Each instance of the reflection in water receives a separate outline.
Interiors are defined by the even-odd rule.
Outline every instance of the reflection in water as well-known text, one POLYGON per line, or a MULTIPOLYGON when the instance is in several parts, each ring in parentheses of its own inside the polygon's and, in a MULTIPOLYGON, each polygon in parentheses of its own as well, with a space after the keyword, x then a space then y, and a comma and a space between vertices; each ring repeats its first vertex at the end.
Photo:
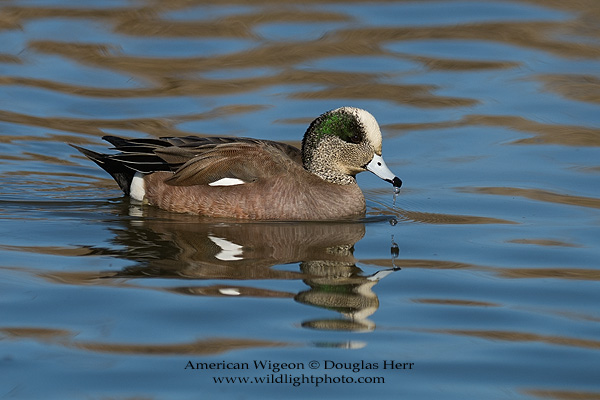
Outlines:
MULTIPOLYGON (((596 38, 600 35, 590 28, 586 15, 593 15, 594 6, 552 4, 572 12, 579 12, 582 16, 573 20, 488 22, 442 26, 351 26, 351 15, 316 8, 309 10, 267 7, 262 1, 251 1, 243 11, 239 12, 238 2, 231 2, 233 11, 224 16, 192 21, 168 17, 170 12, 184 12, 191 7, 189 2, 140 3, 138 7, 108 8, 79 8, 4 6, 0 29, 18 29, 40 19, 61 18, 68 22, 80 19, 105 23, 121 41, 108 37, 99 43, 95 40, 35 39, 25 42, 26 49, 35 54, 56 56, 80 65, 121 73, 136 81, 135 85, 100 87, 81 82, 75 83, 29 76, 0 76, 0 85, 37 88, 55 92, 94 98, 142 98, 184 96, 217 96, 254 92, 270 87, 293 84, 302 86, 303 90, 291 91, 288 97, 299 99, 374 99, 424 108, 461 107, 481 104, 479 99, 442 95, 434 84, 411 84, 381 81, 381 74, 366 70, 357 72, 303 68, 303 64, 339 57, 388 57, 390 61, 402 59, 421 64, 424 68, 443 71, 480 71, 522 68, 522 60, 467 59, 428 56, 403 52, 392 53, 386 48, 387 44, 428 40, 488 42, 549 53, 565 58, 574 57, 592 58, 600 56, 600 49, 592 42, 574 44, 562 38, 586 35, 596 38), (149 39, 174 44, 183 38, 198 41, 238 40, 247 41, 241 50, 207 55, 194 46, 186 46, 190 51, 171 58, 134 54, 135 45, 149 39), (312 40, 285 42, 264 40, 257 32, 269 24, 298 23, 320 23, 343 27, 312 40), (224 70, 247 71, 258 68, 271 68, 273 73, 247 77, 232 72, 226 79, 215 79, 207 75, 224 70), (124 42, 123 48, 111 42, 124 42)), ((6 110, 0 114, 0 121, 101 135, 97 128, 137 129, 153 135, 176 135, 182 133, 172 124, 178 122, 177 116, 141 119, 81 121, 83 127, 79 131, 73 119, 21 114, 6 110)), ((598 103, 598 79, 589 75, 569 75, 545 74, 536 77, 550 90, 581 101, 598 103)), ((0 63, 24 63, 22 55, 0 54, 0 63)), ((169 47, 153 44, 163 50, 169 47)), ((227 2, 221 2, 220 7, 227 7, 227 2)), ((493 119, 506 117, 482 116, 493 119)), ((192 14, 197 18, 201 13, 192 14)))
POLYGON ((489 331, 467 330, 444 330, 443 333, 457 335, 462 335, 493 340, 524 342, 541 342, 564 346, 572 346, 597 350, 600 349, 600 341, 596 340, 589 340, 563 336, 552 336, 529 333, 506 331, 489 331))
MULTIPOLYGON (((87 118, 83 119, 79 118, 59 117, 44 118, 0 110, 0 121, 72 132, 100 136, 104 129, 118 129, 142 131, 159 136, 181 136, 185 133, 175 127, 177 123, 189 121, 221 117, 225 115, 240 114, 260 110, 262 106, 224 106, 203 113, 181 116, 173 115, 167 121, 163 118, 137 118, 117 119, 113 120, 104 118, 100 119, 87 118)), ((23 140, 50 141, 64 143, 72 141, 79 144, 91 142, 82 140, 81 136, 57 135, 51 135, 47 138, 29 137, 21 135, 13 136, 9 134, 0 136, 0 141, 9 142, 23 140)))
POLYGON ((503 187, 480 187, 478 188, 468 188, 462 189, 468 192, 497 195, 510 196, 519 196, 539 201, 559 204, 563 204, 597 209, 600 208, 600 199, 591 197, 577 196, 565 194, 555 193, 548 191, 537 189, 530 189, 503 187))
POLYGON ((397 220, 408 221, 430 224, 438 224, 442 225, 446 224, 455 225, 494 224, 517 224, 517 222, 503 219, 488 217, 468 215, 459 215, 423 212, 409 210, 405 210, 398 208, 379 204, 371 208, 373 214, 392 217, 391 224, 397 223, 397 220))
MULTIPOLYGON (((484 272, 504 278, 519 279, 545 279, 549 278, 567 280, 597 281, 600 280, 600 273, 597 269, 591 268, 587 269, 567 267, 559 268, 534 268, 504 267, 496 267, 473 264, 451 261, 445 261, 430 259, 406 259, 394 261, 395 268, 409 269, 413 268, 437 270, 458 270, 463 269, 467 270, 484 272)), ((389 265, 389 260, 381 259, 361 259, 362 263, 373 266, 384 267, 389 265)))
MULTIPOLYGON (((75 284, 97 284, 136 287, 135 279, 170 279, 247 281, 254 280, 301 280, 311 288, 296 294, 232 283, 206 286, 170 287, 163 290, 181 294, 200 296, 216 296, 292 298, 301 303, 336 311, 343 317, 314 321, 306 321, 301 325, 315 329, 344 330, 373 330, 375 325, 367 318, 377 310, 380 302, 372 289, 377 283, 395 269, 385 268, 367 277, 357 265, 353 254, 354 246, 365 234, 365 225, 359 222, 299 223, 246 222, 204 219, 195 216, 171 214, 152 208, 138 208, 134 205, 131 210, 137 217, 123 219, 124 227, 115 231, 113 242, 116 248, 124 249, 118 256, 137 262, 119 271, 97 274, 53 272, 40 274, 46 279, 75 284), (286 265, 299 263, 299 271, 271 267, 277 265, 286 265)), ((95 248, 91 253, 116 255, 114 250, 95 248)))
POLYGON ((571 390, 572 391, 564 390, 554 390, 532 389, 522 390, 525 394, 533 396, 544 399, 563 400, 596 400, 600 399, 600 391, 596 392, 585 391, 571 390))
POLYGON ((383 278, 396 269, 381 270, 374 274, 366 277, 362 275, 362 271, 353 263, 322 261, 301 262, 301 270, 314 278, 303 280, 311 289, 301 292, 295 296, 296 300, 302 303, 334 310, 343 315, 347 319, 326 319, 306 321, 301 325, 312 329, 335 330, 364 331, 373 330, 376 326, 367 318, 378 309, 379 305, 378 297, 372 290, 379 280, 383 278))
POLYGON ((600 146, 600 129, 594 127, 575 125, 546 124, 530 120, 522 117, 512 116, 467 115, 456 121, 413 123, 400 123, 388 125, 384 128, 401 132, 404 130, 425 130, 449 128, 477 126, 503 127, 533 135, 533 137, 516 140, 513 144, 531 144, 535 145, 546 144, 556 144, 568 146, 586 146, 595 147, 600 146))
POLYGON ((582 247, 575 244, 562 241, 553 240, 545 239, 514 239, 507 242, 511 243, 528 244, 534 245, 545 246, 573 247, 582 247))
POLYGON ((40 342, 58 344, 69 348, 86 350, 103 353, 161 355, 170 355, 174 354, 185 355, 201 355, 206 356, 223 353, 230 351, 258 348, 281 347, 288 347, 294 344, 281 341, 275 341, 244 339, 229 339, 225 338, 198 340, 192 342, 172 344, 152 344, 118 343, 77 340, 77 332, 43 328, 29 328, 13 327, 11 328, 0 328, 0 340, 5 338, 13 340, 32 339, 40 342))

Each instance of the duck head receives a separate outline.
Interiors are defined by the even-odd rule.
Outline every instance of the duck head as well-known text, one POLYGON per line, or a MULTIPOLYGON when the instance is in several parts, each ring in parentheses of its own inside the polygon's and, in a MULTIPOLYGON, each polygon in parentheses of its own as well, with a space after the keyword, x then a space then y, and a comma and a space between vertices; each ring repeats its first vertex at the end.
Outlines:
POLYGON ((311 123, 303 138, 302 145, 302 154, 304 167, 309 171, 330 182, 340 184, 354 184, 356 174, 367 170, 393 185, 397 191, 403 183, 387 166, 382 156, 382 136, 378 123, 370 113, 362 109, 351 107, 342 107, 327 112, 321 115, 311 123))

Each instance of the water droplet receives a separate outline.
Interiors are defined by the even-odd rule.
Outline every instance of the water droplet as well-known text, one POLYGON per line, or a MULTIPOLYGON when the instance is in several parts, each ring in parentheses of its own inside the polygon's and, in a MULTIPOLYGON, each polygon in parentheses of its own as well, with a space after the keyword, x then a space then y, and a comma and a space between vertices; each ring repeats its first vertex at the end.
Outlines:
POLYGON ((394 259, 398 257, 399 255, 399 248, 397 244, 395 243, 394 242, 391 248, 391 252, 392 256, 394 259))
POLYGON ((394 187, 393 201, 393 205, 395 208, 396 202, 397 197, 400 192, 400 187, 394 187))
POLYGON ((394 241, 394 237, 392 234, 391 243, 391 254, 393 258, 397 258, 399 255, 399 248, 398 244, 394 241))
POLYGON ((391 247, 392 265, 394 270, 399 270, 400 268, 395 265, 395 260, 398 258, 399 254, 399 248, 398 244, 394 241, 394 237, 392 234, 391 241, 391 247))
POLYGON ((398 222, 396 218, 392 217, 389 221, 389 223, 391 226, 395 226, 398 222))

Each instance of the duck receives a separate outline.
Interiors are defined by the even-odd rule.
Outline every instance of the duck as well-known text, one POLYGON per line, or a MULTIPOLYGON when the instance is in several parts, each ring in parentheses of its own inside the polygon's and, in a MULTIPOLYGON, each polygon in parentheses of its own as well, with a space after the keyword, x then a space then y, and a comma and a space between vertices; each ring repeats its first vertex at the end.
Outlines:
POLYGON ((354 107, 340 107, 323 113, 311 122, 302 139, 301 148, 277 141, 232 137, 204 137, 194 136, 128 139, 115 136, 106 136, 102 138, 113 146, 114 154, 103 154, 72 144, 72 146, 111 175, 123 192, 136 202, 153 206, 172 212, 194 214, 206 217, 253 220, 302 221, 335 220, 364 217, 366 210, 365 198, 356 181, 356 174, 367 171, 392 184, 397 193, 403 182, 387 167, 382 156, 382 134, 376 119, 368 111, 354 107))

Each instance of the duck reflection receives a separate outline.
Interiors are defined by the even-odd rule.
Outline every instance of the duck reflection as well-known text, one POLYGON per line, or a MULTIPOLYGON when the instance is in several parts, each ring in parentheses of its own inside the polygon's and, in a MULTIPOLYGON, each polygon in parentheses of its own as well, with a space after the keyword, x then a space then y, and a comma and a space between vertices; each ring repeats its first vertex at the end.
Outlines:
POLYGON ((120 219, 127 226, 115 230, 114 243, 124 250, 121 256, 136 261, 136 264, 112 274, 111 278, 169 278, 219 281, 302 280, 309 288, 298 293, 253 287, 249 285, 219 284, 208 286, 169 287, 164 290, 188 295, 292 298, 300 303, 336 311, 338 316, 328 319, 302 322, 303 327, 317 329, 362 331, 374 329, 374 324, 367 319, 379 308, 378 296, 372 290, 378 281, 395 269, 383 270, 368 276, 357 266, 353 253, 355 244, 365 235, 365 223, 356 221, 323 222, 244 222, 225 220, 204 219, 194 216, 166 213, 161 210, 131 206, 129 217, 120 219), (299 262, 299 269, 286 267, 299 262))
MULTIPOLYGON (((298 302, 335 310, 345 317, 344 319, 328 319, 303 322, 303 326, 308 328, 328 330, 345 330, 356 331, 373 330, 376 326, 367 318, 378 309, 379 305, 378 297, 372 290, 378 281, 392 272, 401 269, 396 267, 392 260, 393 268, 379 271, 369 276, 364 276, 363 271, 352 262, 348 263, 321 261, 305 261, 300 264, 300 270, 315 278, 303 280, 311 289, 299 293, 295 298, 298 302)), ((391 253, 394 259, 397 255, 397 245, 392 239, 391 253)), ((352 254, 353 246, 347 249, 352 254)))

